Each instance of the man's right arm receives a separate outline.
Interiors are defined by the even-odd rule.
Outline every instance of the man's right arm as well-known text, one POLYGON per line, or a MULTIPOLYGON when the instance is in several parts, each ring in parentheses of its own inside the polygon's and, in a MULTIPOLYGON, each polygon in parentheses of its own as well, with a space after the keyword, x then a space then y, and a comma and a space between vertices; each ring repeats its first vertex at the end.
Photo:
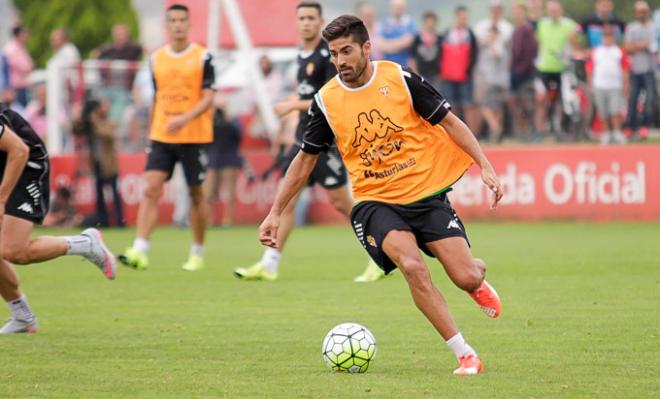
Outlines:
POLYGON ((309 110, 309 120, 303 138, 301 149, 290 165, 279 189, 275 200, 270 212, 261 225, 259 231, 259 238, 262 244, 276 248, 278 247, 277 234, 281 214, 288 204, 302 189, 305 185, 316 164, 320 152, 325 151, 331 147, 334 141, 334 135, 323 113, 314 99, 309 110))

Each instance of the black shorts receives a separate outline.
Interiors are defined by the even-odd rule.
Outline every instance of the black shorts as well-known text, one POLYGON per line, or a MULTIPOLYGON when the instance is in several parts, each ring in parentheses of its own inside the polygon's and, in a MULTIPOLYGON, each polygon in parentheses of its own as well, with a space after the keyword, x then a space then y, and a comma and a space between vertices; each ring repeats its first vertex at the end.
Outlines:
POLYGON ((377 265, 387 273, 397 268, 395 264, 385 253, 382 249, 383 240, 389 232, 395 230, 410 231, 415 235, 418 247, 427 255, 434 257, 425 244, 431 242, 451 237, 463 237, 469 243, 463 224, 448 200, 446 193, 444 193, 407 205, 399 205, 373 201, 361 202, 354 207, 351 213, 351 220, 355 234, 362 245, 377 265))
MULTIPOLYGON (((28 161, 26 166, 8 200, 5 209, 5 214, 29 221, 36 224, 41 224, 48 212, 50 197, 50 163, 47 159, 36 161, 28 161)), ((4 177, 4 170, 1 175, 4 177)))
POLYGON ((539 76, 546 90, 550 91, 551 90, 555 91, 559 91, 561 84, 561 73, 549 73, 539 72, 539 76))
MULTIPOLYGON (((321 152, 317 162, 310 176, 308 183, 310 186, 317 183, 326 189, 335 189, 346 185, 348 181, 348 177, 347 172, 340 155, 336 147, 333 147, 326 152, 321 152)), ((285 175, 291 163, 300 150, 299 146, 294 144, 289 151, 285 158, 283 165, 282 176, 285 175)))
POLYGON ((213 169, 240 168, 243 164, 243 160, 240 154, 239 149, 241 141, 241 136, 240 127, 230 123, 225 123, 213 129, 220 129, 214 133, 214 141, 207 146, 208 160, 208 168, 213 169))
POLYGON ((156 141, 151 141, 147 151, 148 157, 145 170, 156 170, 166 172, 168 181, 171 177, 175 166, 177 162, 181 162, 188 186, 199 186, 204 180, 208 161, 206 149, 207 144, 178 144, 164 143, 156 141))

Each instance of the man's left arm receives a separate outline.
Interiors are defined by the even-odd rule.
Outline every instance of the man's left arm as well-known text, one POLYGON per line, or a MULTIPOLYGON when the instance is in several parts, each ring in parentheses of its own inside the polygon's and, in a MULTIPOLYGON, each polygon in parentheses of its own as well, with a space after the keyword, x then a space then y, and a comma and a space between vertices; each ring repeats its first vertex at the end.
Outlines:
POLYGON ((173 133, 181 129, 187 124, 205 112, 212 104, 214 93, 215 74, 211 55, 207 53, 205 56, 203 67, 202 92, 201 99, 188 111, 169 120, 166 129, 168 133, 173 133))
POLYGON ((414 109, 425 120, 432 125, 440 124, 447 132, 453 141, 464 151, 468 154, 481 169, 482 181, 493 191, 494 195, 491 208, 496 208, 497 204, 503 195, 501 184, 493 168, 470 129, 456 116, 452 113, 450 104, 426 81, 418 75, 404 70, 403 75, 411 95, 414 109))

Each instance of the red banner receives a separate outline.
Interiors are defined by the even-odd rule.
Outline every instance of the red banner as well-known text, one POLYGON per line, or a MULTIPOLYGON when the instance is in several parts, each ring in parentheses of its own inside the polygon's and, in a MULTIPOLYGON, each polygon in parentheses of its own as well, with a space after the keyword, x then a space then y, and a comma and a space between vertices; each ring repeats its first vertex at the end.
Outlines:
POLYGON ((502 182, 505 194, 496 212, 489 211, 490 196, 475 167, 457 183, 451 197, 456 208, 464 218, 488 218, 526 220, 556 219, 613 220, 660 220, 660 146, 654 145, 639 146, 615 146, 611 147, 573 146, 515 148, 492 149, 487 152, 502 182))
MULTIPOLYGON (((567 147, 542 147, 489 149, 487 153, 500 177, 505 194, 496 212, 489 209, 490 194, 481 181, 477 168, 473 167, 456 185, 450 196, 460 215, 465 219, 539 220, 545 219, 622 220, 660 220, 660 145, 597 147, 591 146, 567 147)), ((251 182, 242 175, 238 178, 236 223, 259 223, 267 213, 275 195, 278 177, 276 173, 268 179, 251 182)), ((74 204, 83 213, 93 212, 95 193, 92 179, 88 177, 74 178, 80 169, 76 156, 58 156, 52 158, 52 179, 53 192, 61 184, 74 188, 74 204)), ((144 185, 141 177, 145 161, 145 154, 126 154, 120 156, 120 190, 124 201, 126 217, 129 224, 134 222, 144 185)), ((322 189, 316 187, 309 213, 310 221, 316 223, 335 223, 343 221, 343 217, 330 206, 322 189)), ((160 219, 161 223, 170 223, 177 190, 173 184, 168 184, 161 202, 160 219)), ((247 160, 258 175, 270 166, 272 159, 268 152, 247 153, 247 160)), ((222 204, 217 204, 216 215, 222 213, 222 204)))

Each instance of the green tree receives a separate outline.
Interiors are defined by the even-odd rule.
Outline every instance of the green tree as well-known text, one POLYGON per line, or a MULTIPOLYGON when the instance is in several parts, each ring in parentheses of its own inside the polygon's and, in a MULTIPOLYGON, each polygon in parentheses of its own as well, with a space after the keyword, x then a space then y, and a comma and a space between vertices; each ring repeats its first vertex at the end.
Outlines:
MULTIPOLYGON (((594 5, 595 1, 562 1, 564 6, 566 15, 579 21, 587 18, 593 13, 595 8, 594 5)), ((633 6, 635 1, 633 0, 626 1, 614 1, 614 13, 625 22, 629 22, 635 19, 634 10, 633 6)), ((652 10, 660 7, 660 0, 647 0, 652 10)))
POLYGON ((126 24, 130 29, 135 39, 138 35, 138 20, 130 0, 100 0, 96 1, 82 0, 12 0, 15 6, 19 12, 22 24, 31 31, 28 48, 37 65, 43 67, 52 54, 49 41, 50 33, 57 28, 64 28, 69 32, 71 41, 77 46, 83 57, 87 56, 89 52, 105 43, 109 42, 111 38, 111 27, 117 23, 126 24))

